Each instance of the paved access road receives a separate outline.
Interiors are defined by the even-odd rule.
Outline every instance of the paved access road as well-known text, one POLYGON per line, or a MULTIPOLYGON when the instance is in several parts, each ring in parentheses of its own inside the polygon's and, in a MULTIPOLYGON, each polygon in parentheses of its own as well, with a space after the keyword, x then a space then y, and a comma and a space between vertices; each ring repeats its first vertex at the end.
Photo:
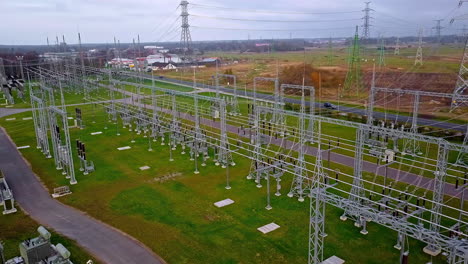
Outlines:
POLYGON ((114 264, 126 264, 130 263, 159 264, 166 263, 141 243, 127 235, 77 210, 63 204, 52 198, 43 186, 39 181, 7 135, 4 129, 0 127, 0 169, 3 171, 17 201, 24 210, 34 219, 41 224, 48 227, 65 236, 76 241, 81 247, 85 249, 101 261, 105 263, 114 264))

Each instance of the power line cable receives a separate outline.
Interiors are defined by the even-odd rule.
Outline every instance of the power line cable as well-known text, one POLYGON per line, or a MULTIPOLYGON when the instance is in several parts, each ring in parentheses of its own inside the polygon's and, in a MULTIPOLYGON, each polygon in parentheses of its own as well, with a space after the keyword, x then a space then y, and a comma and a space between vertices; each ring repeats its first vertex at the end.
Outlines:
POLYGON ((201 4, 191 3, 193 2, 190 3, 193 7, 198 8, 218 9, 229 10, 234 10, 242 12, 259 13, 280 14, 296 14, 317 15, 337 14, 354 13, 361 13, 361 10, 351 11, 326 12, 311 12, 289 11, 282 11, 264 10, 248 9, 244 9, 228 7, 214 6, 201 4))
POLYGON ((240 18, 220 17, 207 16, 203 15, 195 14, 191 14, 191 16, 204 18, 222 20, 244 21, 255 22, 263 22, 284 23, 310 23, 331 22, 335 22, 354 21, 361 20, 360 18, 346 19, 325 20, 266 20, 258 19, 240 18))

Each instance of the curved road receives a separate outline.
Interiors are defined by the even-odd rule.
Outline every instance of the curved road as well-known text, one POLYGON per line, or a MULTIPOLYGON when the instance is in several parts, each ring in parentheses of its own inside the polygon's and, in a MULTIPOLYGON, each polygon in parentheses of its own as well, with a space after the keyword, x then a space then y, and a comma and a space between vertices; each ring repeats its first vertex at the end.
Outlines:
POLYGON ((0 167, 3 171, 8 182, 14 194, 16 200, 25 211, 34 219, 41 224, 48 227, 65 236, 76 241, 81 247, 85 249, 102 262, 113 264, 143 263, 148 264, 154 263, 159 264, 166 263, 161 258, 156 255, 149 249, 135 239, 77 210, 63 204, 52 198, 34 174, 15 146, 11 141, 3 128, 0 128, 0 167))

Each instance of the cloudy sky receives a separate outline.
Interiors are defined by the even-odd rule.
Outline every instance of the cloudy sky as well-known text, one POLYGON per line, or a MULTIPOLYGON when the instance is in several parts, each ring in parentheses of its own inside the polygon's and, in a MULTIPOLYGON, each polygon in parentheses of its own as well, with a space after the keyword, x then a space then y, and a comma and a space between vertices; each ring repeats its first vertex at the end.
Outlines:
MULTIPOLYGON (((0 0, 0 9, 2 13, 2 23, 0 23, 0 44, 46 44, 47 36, 52 43, 56 36, 64 35, 68 43, 77 43, 77 32, 81 32, 83 42, 92 43, 112 43, 114 36, 122 42, 130 42, 139 34, 142 42, 169 41, 178 41, 180 37, 180 16, 179 0, 0 0)), ((258 38, 264 39, 298 37, 333 37, 352 36, 356 25, 362 25, 364 3, 356 0, 242 0, 230 1, 194 0, 189 6, 192 40, 216 40, 258 38)), ((375 10, 372 15, 371 37, 416 35, 419 27, 423 27, 425 36, 434 34, 435 19, 442 19, 443 33, 447 34, 458 33, 466 21, 457 21, 450 26, 451 18, 468 12, 468 3, 458 9, 458 0, 374 0, 370 7, 375 10)))

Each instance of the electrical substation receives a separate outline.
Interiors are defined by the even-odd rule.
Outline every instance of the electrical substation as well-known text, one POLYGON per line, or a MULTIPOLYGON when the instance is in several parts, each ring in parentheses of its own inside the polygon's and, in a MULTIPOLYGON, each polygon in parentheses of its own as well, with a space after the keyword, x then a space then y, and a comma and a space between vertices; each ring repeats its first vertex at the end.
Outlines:
MULTIPOLYGON (((377 225, 391 231, 390 251, 399 253, 399 263, 410 263, 413 252, 418 250, 451 264, 468 264, 468 218, 466 197, 468 184, 468 125, 462 123, 458 136, 464 139, 460 142, 424 133, 423 127, 432 125, 422 115, 421 104, 431 100, 446 100, 450 111, 467 108, 468 104, 467 84, 468 42, 464 45, 464 52, 453 93, 406 89, 379 85, 379 69, 390 63, 387 57, 398 56, 405 48, 401 39, 397 39, 394 51, 385 53, 385 40, 378 40, 376 45, 380 49, 374 63, 368 88, 361 68, 372 23, 370 2, 365 3, 362 34, 359 27, 354 27, 348 50, 348 68, 342 88, 342 94, 364 97, 366 107, 355 121, 343 118, 348 110, 332 105, 324 108, 319 98, 320 88, 306 84, 305 73, 297 83, 285 83, 280 77, 278 64, 275 76, 254 76, 248 80, 253 88, 248 91, 241 88, 239 75, 219 72, 222 65, 214 64, 210 85, 198 80, 198 62, 193 47, 189 21, 189 2, 181 0, 180 71, 189 77, 179 80, 146 71, 136 53, 140 53, 140 39, 132 44, 134 69, 127 69, 120 63, 101 67, 86 62, 80 35, 76 54, 29 66, 19 56, 16 62, 0 59, 0 79, 5 105, 29 101, 34 135, 31 148, 42 156, 41 161, 54 167, 62 176, 52 196, 58 198, 67 194, 72 204, 82 196, 80 181, 95 177, 108 166, 101 155, 111 156, 140 150, 142 155, 165 154, 168 163, 190 168, 193 173, 183 177, 202 177, 215 167, 223 172, 213 182, 222 183, 223 200, 212 200, 217 211, 243 206, 244 201, 233 200, 229 193, 235 188, 255 188, 265 199, 259 209, 271 212, 287 203, 308 203, 308 218, 303 230, 307 230, 307 260, 308 264, 331 263, 349 263, 346 256, 324 253, 329 245, 327 227, 330 217, 354 223, 353 237, 364 237, 375 231, 377 225), (233 170, 244 165, 242 180, 247 186, 233 185, 233 170), (4 63, 21 65, 17 75, 6 76, 4 63), (111 145, 89 143, 91 137, 106 137, 111 145), (80 98, 80 103, 69 104, 66 98, 71 95, 80 98), (331 206, 340 211, 339 215, 326 215, 331 206), (410 109, 408 115, 399 115, 400 108, 410 109), (410 248, 410 240, 424 246, 410 248), (259 87, 269 87, 273 93, 267 94, 259 87), (334 131, 345 131, 347 137, 334 131), (130 140, 122 143, 124 136, 130 140), (332 117, 331 112, 341 113, 332 117)), ((52 246, 49 231, 39 227, 39 237, 20 243, 22 262, 5 261, 1 263, 38 263, 45 258, 50 259, 46 263, 70 263, 70 253, 62 245, 52 246)), ((5 180, 14 175, 0 176, 0 205, 4 206, 4 214, 16 212, 12 192, 5 180)), ((288 228, 278 219, 271 223, 256 222, 259 237, 288 228)), ((423 29, 418 34, 411 67, 422 67, 426 62, 423 58, 423 29)), ((141 161, 129 158, 120 160, 118 170, 128 166, 138 167, 141 172, 153 169, 155 164, 134 164, 141 161)), ((175 173, 156 178, 159 184, 178 180, 175 173)), ((117 62, 122 62, 120 44, 114 37, 114 49, 117 62)), ((436 20, 436 38, 441 39, 441 20, 436 20)), ((113 185, 113 181, 100 179, 107 185, 113 185)), ((333 54, 331 38, 328 53, 333 54)), ((334 64, 331 55, 326 63, 334 64)), ((165 171, 163 166, 154 168, 165 171)))

